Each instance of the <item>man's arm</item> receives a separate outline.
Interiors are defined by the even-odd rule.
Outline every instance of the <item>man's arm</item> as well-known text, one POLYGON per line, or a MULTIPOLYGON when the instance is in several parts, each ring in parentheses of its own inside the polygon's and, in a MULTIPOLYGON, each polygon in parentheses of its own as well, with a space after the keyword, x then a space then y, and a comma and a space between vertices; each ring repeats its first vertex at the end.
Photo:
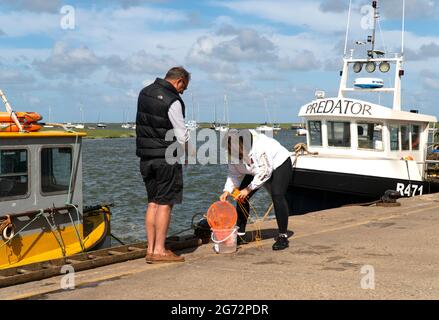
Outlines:
POLYGON ((168 116, 172 124, 174 129, 174 133, 178 142, 183 145, 184 144, 189 140, 189 131, 190 130, 186 129, 183 115, 182 110, 182 106, 179 100, 176 100, 171 106, 168 112, 168 116))

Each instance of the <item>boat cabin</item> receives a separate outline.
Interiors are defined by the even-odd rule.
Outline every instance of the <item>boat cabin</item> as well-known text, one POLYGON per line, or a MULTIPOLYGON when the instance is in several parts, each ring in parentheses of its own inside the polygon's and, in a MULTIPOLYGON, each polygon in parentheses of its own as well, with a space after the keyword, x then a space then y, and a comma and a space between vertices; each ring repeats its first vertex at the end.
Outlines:
POLYGON ((108 207, 100 205, 90 208, 83 208, 82 173, 82 155, 81 151, 82 139, 86 134, 78 132, 54 131, 45 131, 23 132, 0 132, 0 270, 68 256, 103 246, 109 246, 110 226, 110 212, 108 207))
POLYGON ((13 213, 34 210, 51 207, 63 207, 67 202, 77 205, 80 212, 82 212, 82 160, 80 152, 82 138, 85 133, 73 133, 58 131, 40 131, 25 133, 0 133, 0 202, 1 206, 0 217, 5 213, 13 213))
POLYGON ((410 112, 395 110, 360 100, 341 98, 325 98, 315 100, 301 108, 299 115, 306 121, 308 133, 307 142, 310 150, 325 154, 347 155, 361 157, 372 157, 395 158, 411 157, 418 162, 423 162, 425 158, 425 147, 428 141, 429 123, 436 122, 436 117, 410 112))

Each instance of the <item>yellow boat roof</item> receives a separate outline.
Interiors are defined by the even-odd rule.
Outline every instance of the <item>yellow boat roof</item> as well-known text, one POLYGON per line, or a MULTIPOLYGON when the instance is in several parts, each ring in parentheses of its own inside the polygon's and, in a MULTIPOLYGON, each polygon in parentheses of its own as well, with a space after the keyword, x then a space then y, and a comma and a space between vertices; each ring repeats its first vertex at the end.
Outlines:
POLYGON ((32 138, 53 137, 83 137, 87 135, 85 132, 74 132, 60 131, 56 131, 52 130, 54 131, 46 131, 24 132, 0 132, 0 139, 5 138, 32 138))

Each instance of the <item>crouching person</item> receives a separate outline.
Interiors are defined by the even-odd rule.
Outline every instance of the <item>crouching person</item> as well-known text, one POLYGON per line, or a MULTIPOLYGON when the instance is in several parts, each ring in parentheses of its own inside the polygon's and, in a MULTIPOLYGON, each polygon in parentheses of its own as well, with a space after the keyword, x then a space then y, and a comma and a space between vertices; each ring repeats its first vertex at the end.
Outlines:
POLYGON ((263 185, 270 194, 272 199, 279 232, 275 242, 272 247, 273 250, 281 250, 289 247, 289 242, 287 234, 289 211, 288 202, 286 196, 288 187, 292 180, 292 165, 290 156, 290 152, 274 139, 253 130, 230 130, 224 138, 224 145, 228 151, 229 157, 228 174, 223 193, 220 197, 220 201, 225 201, 232 193, 235 188, 239 188, 239 194, 236 199, 241 203, 237 206, 238 220, 237 218, 238 234, 238 244, 245 244, 244 236, 249 210, 249 200, 263 185))

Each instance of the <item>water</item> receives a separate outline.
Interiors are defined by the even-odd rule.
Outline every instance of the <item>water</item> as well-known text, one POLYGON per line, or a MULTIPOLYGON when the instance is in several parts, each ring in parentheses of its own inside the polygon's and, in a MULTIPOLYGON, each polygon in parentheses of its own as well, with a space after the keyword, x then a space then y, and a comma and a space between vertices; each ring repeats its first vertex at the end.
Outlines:
MULTIPOLYGON (((145 187, 139 171, 139 159, 135 154, 135 138, 125 139, 91 139, 83 141, 83 181, 84 205, 92 205, 103 203, 114 203, 112 210, 112 233, 127 243, 146 240, 144 221, 147 197, 145 187)), ((205 214, 210 205, 217 200, 222 192, 227 173, 227 165, 184 165, 184 187, 183 204, 174 206, 168 236, 190 227, 193 214, 205 214)), ((266 190, 262 189, 253 196, 251 202, 259 216, 263 216, 271 202, 266 190)), ((304 142, 304 137, 295 137, 295 130, 283 130, 275 135, 276 139, 290 151, 297 142, 304 142)))

